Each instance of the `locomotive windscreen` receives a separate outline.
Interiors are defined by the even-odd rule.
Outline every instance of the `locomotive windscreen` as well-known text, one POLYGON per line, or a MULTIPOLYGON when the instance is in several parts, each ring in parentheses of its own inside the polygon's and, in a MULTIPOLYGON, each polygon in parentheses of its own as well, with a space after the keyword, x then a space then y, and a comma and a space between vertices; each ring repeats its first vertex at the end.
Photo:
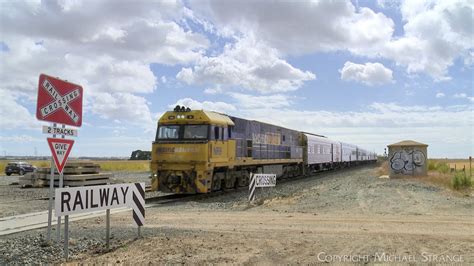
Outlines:
POLYGON ((207 140, 209 133, 209 125, 159 125, 156 137, 156 141, 165 140, 207 140))

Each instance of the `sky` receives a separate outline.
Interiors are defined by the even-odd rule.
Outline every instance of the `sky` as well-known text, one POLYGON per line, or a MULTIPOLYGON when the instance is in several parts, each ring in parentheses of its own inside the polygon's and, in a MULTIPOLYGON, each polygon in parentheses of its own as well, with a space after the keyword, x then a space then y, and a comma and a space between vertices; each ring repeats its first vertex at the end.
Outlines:
POLYGON ((428 156, 434 158, 465 158, 474 154, 474 90, 473 83, 474 43, 473 16, 474 0, 429 1, 328 1, 271 1, 255 0, 210 1, 92 0, 24 1, 0 0, 0 155, 51 155, 41 127, 48 124, 35 118, 39 74, 44 73, 82 85, 84 92, 83 123, 70 156, 129 156, 134 149, 151 150, 159 117, 177 104, 196 109, 212 110, 248 119, 253 119, 303 131, 324 135, 332 139, 352 143, 383 155, 386 145, 402 140, 410 139, 428 144, 428 156))

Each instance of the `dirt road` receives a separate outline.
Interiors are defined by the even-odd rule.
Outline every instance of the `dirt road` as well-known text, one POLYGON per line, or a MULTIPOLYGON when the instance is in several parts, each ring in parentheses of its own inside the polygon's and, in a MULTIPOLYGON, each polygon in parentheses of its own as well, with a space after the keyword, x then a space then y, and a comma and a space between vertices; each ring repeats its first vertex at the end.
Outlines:
MULTIPOLYGON (((463 218, 431 217, 427 219, 418 216, 368 217, 357 215, 347 217, 309 214, 293 214, 268 211, 208 212, 191 211, 184 213, 162 213, 148 218, 153 220, 147 227, 148 234, 159 234, 129 244, 109 254, 86 259, 86 262, 101 263, 105 262, 114 263, 120 262, 131 263, 219 263, 311 263, 327 261, 339 262, 334 256, 338 255, 367 256, 368 262, 375 261, 377 253, 404 256, 413 255, 418 262, 423 262, 424 256, 435 255, 442 255, 462 258, 463 262, 473 262, 472 254, 474 239, 472 232, 474 223, 471 219, 463 218)), ((391 260, 380 260, 386 262, 391 260)))

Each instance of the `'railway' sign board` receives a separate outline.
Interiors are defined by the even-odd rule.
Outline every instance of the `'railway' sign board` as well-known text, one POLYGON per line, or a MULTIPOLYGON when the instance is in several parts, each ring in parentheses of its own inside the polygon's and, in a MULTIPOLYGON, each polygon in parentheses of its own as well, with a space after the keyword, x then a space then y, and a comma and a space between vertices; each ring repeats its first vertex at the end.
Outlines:
POLYGON ((132 183, 128 184, 121 184, 94 186, 82 187, 60 188, 56 189, 55 194, 55 212, 56 216, 60 216, 81 213, 124 207, 129 207, 133 209, 134 221, 136 216, 140 218, 140 226, 143 225, 145 213, 144 196, 144 191, 145 187, 144 183, 132 183), (135 213, 137 209, 138 213, 135 213))
POLYGON ((48 144, 52 153, 54 162, 56 167, 57 168, 59 173, 62 173, 68 157, 74 143, 74 140, 65 139, 59 138, 47 138, 48 144))
POLYGON ((40 120, 80 127, 82 124, 82 114, 83 88, 79 85, 75 84, 56 78, 41 73, 39 79, 37 103, 36 117, 40 120))

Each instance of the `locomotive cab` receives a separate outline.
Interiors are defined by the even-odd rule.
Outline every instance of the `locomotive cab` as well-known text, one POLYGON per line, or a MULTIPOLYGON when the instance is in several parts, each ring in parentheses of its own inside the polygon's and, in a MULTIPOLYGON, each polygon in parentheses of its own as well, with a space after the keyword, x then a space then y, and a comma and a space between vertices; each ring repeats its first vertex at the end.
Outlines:
POLYGON ((232 163, 235 159, 235 142, 232 138, 232 129, 234 124, 230 118, 221 114, 200 110, 191 110, 187 108, 176 106, 175 110, 166 112, 159 120, 155 140, 152 146, 152 159, 151 163, 152 177, 152 190, 159 190, 164 192, 181 193, 206 193, 212 190, 212 182, 215 168, 223 165, 232 167, 232 163))

